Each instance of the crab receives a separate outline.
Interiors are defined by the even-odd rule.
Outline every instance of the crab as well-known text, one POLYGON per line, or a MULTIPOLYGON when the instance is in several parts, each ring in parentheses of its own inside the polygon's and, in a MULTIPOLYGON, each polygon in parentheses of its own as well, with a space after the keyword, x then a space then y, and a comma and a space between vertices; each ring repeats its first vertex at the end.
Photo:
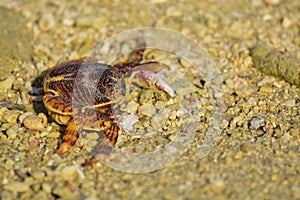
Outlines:
MULTIPOLYGON (((74 60, 58 65, 47 72, 44 82, 44 91, 43 102, 48 111, 49 115, 59 124, 67 126, 60 145, 55 152, 60 155, 70 151, 75 144, 78 138, 80 133, 83 129, 88 130, 100 129, 112 145, 115 145, 120 131, 125 131, 115 121, 115 117, 112 111, 112 94, 115 89, 115 85, 121 77, 125 77, 125 86, 131 83, 134 83, 144 88, 157 88, 166 92, 173 98, 174 92, 171 87, 158 77, 155 73, 165 68, 169 68, 169 66, 158 62, 149 62, 141 63, 146 46, 146 42, 140 42, 135 49, 129 55, 128 60, 112 65, 108 65, 85 59, 74 60), (79 71, 83 67, 89 70, 88 77, 78 76, 79 71), (96 83, 94 88, 88 85, 85 80, 92 80, 96 83)), ((129 93, 126 86, 126 96, 129 93)))

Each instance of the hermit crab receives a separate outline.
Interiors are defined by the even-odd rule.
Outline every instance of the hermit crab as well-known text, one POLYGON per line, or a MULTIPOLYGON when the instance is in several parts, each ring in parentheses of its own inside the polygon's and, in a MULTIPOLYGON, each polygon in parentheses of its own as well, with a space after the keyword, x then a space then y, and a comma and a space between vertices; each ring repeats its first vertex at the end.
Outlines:
POLYGON ((116 142, 120 131, 125 131, 115 121, 115 117, 112 111, 112 100, 111 96, 115 89, 115 85, 120 78, 124 77, 126 85, 133 82, 144 88, 157 88, 166 92, 170 97, 174 96, 174 92, 171 87, 167 84, 155 74, 165 68, 169 68, 169 66, 158 62, 148 62, 142 63, 144 53, 146 46, 146 42, 138 42, 137 46, 129 55, 127 60, 119 63, 110 65, 86 59, 73 60, 56 66, 47 72, 44 82, 44 91, 43 102, 48 111, 49 115, 58 123, 63 125, 67 125, 61 144, 56 152, 62 154, 69 151, 76 142, 82 129, 91 130, 98 129, 102 131, 108 140, 114 145, 116 142), (96 81, 96 85, 92 89, 85 81, 88 80, 96 81), (88 75, 80 75, 79 72, 83 67, 89 70, 88 75))

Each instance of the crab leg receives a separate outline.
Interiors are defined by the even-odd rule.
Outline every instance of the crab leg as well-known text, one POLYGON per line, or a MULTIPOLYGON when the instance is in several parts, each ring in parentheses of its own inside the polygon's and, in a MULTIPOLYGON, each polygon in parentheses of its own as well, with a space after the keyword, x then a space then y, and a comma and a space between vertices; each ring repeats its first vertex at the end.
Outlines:
POLYGON ((142 87, 147 88, 155 87, 166 92, 167 93, 172 97, 174 96, 174 92, 171 87, 154 73, 149 71, 137 71, 135 75, 136 78, 134 79, 136 83, 142 87))
POLYGON ((150 63, 141 64, 134 68, 129 71, 126 78, 125 77, 126 85, 128 85, 132 82, 133 82, 144 88, 150 88, 155 87, 164 91, 170 95, 172 97, 174 96, 174 92, 172 88, 165 82, 154 73, 170 66, 161 63, 155 62, 148 62, 150 63))
POLYGON ((69 151, 75 144, 79 136, 79 132, 81 132, 83 128, 85 121, 81 122, 82 123, 77 123, 77 120, 80 120, 75 118, 70 121, 64 134, 62 142, 58 149, 56 151, 57 154, 61 155, 69 151), (75 122, 76 119, 76 124, 75 122))

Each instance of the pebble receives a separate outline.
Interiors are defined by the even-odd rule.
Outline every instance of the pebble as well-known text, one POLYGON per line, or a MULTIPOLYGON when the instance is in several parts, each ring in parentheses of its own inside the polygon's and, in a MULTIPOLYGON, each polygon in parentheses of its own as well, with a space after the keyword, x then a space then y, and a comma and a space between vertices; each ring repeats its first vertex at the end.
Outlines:
POLYGON ((136 114, 132 114, 127 116, 126 116, 121 123, 122 127, 127 131, 129 131, 133 130, 133 126, 139 119, 139 118, 136 114))
POLYGON ((253 130, 256 130, 265 125, 265 119, 262 117, 256 117, 254 118, 250 121, 249 128, 253 130))
POLYGON ((22 124, 24 121, 24 119, 30 115, 34 115, 33 114, 32 112, 26 112, 21 114, 20 114, 18 118, 18 119, 22 124))
POLYGON ((264 86, 260 88, 259 91, 266 94, 271 94, 273 92, 273 88, 268 86, 264 86))
MULTIPOLYGON (((209 1, 186 2, 182 1, 174 2, 166 0, 150 0, 150 7, 145 6, 138 0, 119 7, 120 0, 116 0, 114 3, 102 2, 100 7, 96 1, 59 3, 50 0, 46 3, 10 4, 11 10, 27 10, 26 19, 33 26, 28 26, 31 32, 38 33, 32 42, 37 50, 27 62, 34 66, 34 71, 28 71, 31 77, 25 74, 27 65, 6 65, 5 68, 16 68, 13 73, 16 79, 25 80, 16 82, 16 86, 8 90, 9 100, 13 102, 25 103, 26 92, 30 91, 30 87, 24 87, 25 81, 27 86, 44 70, 53 65, 48 63, 59 62, 73 57, 76 53, 91 50, 90 46, 110 36, 134 26, 156 26, 158 21, 164 26, 185 32, 199 44, 203 44, 214 59, 225 58, 220 67, 222 73, 231 80, 225 82, 229 89, 223 92, 232 98, 227 105, 234 110, 233 114, 224 118, 229 121, 236 116, 242 116, 236 120, 235 128, 226 125, 224 132, 232 135, 231 139, 223 135, 212 152, 199 161, 197 146, 205 135, 208 122, 212 109, 207 104, 201 104, 202 117, 198 117, 201 121, 197 127, 196 145, 191 145, 184 155, 166 168, 152 173, 151 177, 144 174, 123 173, 100 164, 95 164, 83 169, 87 180, 81 181, 75 169, 69 169, 75 173, 73 181, 61 176, 61 171, 73 163, 80 163, 90 157, 89 153, 71 151, 62 156, 51 156, 57 145, 60 127, 50 122, 41 143, 43 147, 38 154, 23 148, 13 148, 26 145, 36 137, 28 133, 16 135, 18 139, 10 139, 6 132, 12 125, 0 116, 0 120, 7 138, 7 142, 2 142, 0 160, 4 180, 0 183, 1 193, 0 198, 7 199, 55 198, 62 199, 76 199, 93 197, 107 199, 139 198, 200 199, 227 199, 233 196, 238 199, 246 197, 250 199, 277 196, 287 199, 292 196, 296 198, 300 196, 298 188, 299 182, 296 176, 285 176, 294 173, 298 163, 299 129, 296 123, 299 117, 299 89, 277 78, 273 81, 250 66, 241 67, 246 60, 241 50, 242 46, 251 46, 258 41, 271 44, 280 49, 280 54, 296 52, 298 59, 299 40, 297 27, 294 20, 298 10, 295 1, 290 1, 288 5, 281 1, 274 7, 264 4, 267 0, 252 0, 258 4, 254 7, 249 1, 246 14, 243 3, 216 1, 212 7, 209 1), (105 18, 110 25, 94 29, 94 25, 78 27, 77 20, 80 15, 105 18), (22 195, 3 187, 13 181, 34 181, 22 195), (44 31, 40 28, 41 18, 48 12, 52 13, 56 23, 49 31, 44 31), (264 129, 268 133, 256 138, 258 132, 263 132, 253 118, 265 117, 264 129), (234 91, 237 77, 245 79, 248 84, 238 92, 234 91), (45 176, 41 178, 26 178, 28 174, 33 176, 35 170, 44 172, 45 176), (267 94, 259 92, 260 87, 269 87, 273 90, 267 94), (246 141, 253 145, 253 150, 245 146, 239 149, 246 141), (243 92, 253 87, 254 92, 248 96, 243 92), (264 19, 273 29, 266 29, 264 19), (242 24, 247 21, 251 20, 251 26, 242 24), (225 29, 233 23, 232 31, 225 29), (171 17, 163 15, 156 19, 157 14, 167 14, 171 17), (107 9, 109 14, 102 13, 102 9, 107 9), (135 8, 138 12, 127 12, 135 8), (248 131, 252 120, 252 131, 248 131), (267 161, 274 165, 264 165, 267 161), (133 23, 126 23, 129 18, 133 23), (69 45, 62 42, 69 40, 69 45), (49 159, 51 166, 46 166, 49 159), (243 128, 238 124, 247 125, 243 128), (56 139, 49 138, 52 134, 56 139), (196 25, 201 20, 201 26, 196 25), (260 11, 259 16, 254 13, 260 11), (134 189, 129 192, 128 187, 134 189), (236 162, 233 158, 241 160, 236 162), (163 193, 167 189, 169 193, 163 193)), ((154 102, 158 100, 155 94, 150 96, 154 105, 157 115, 140 117, 150 121, 152 129, 160 129, 160 123, 165 124, 159 117, 166 117, 173 109, 166 113, 167 103, 159 105, 154 102)), ((198 83, 196 96, 202 98, 202 91, 207 92, 207 84, 202 85, 198 83)), ((174 127, 177 119, 173 121, 167 120, 166 125, 168 130, 174 127)), ((162 130, 147 141, 152 141, 164 134, 162 130)), ((9 43, 13 49, 24 49, 30 53, 30 48, 23 48, 9 43)), ((179 151, 174 147, 165 145, 167 152, 179 151)), ((222 95, 220 93, 212 93, 211 99, 222 95)), ((14 33, 25 30, 18 25, 14 33)), ((22 123, 27 116, 19 117, 17 121, 22 123)), ((297 63, 292 71, 297 73, 297 63)), ((11 56, 2 56, 2 61, 6 57, 11 60, 11 56)), ((297 77, 288 80, 299 81, 297 77)), ((43 116, 39 116, 44 126, 43 116)), ((35 116, 37 110, 31 109, 35 116)), ((12 73, 8 73, 1 82, 12 73)), ((142 126, 142 130, 151 130, 142 126)), ((0 96, 5 96, 1 89, 0 96)), ((39 106, 43 103, 32 103, 39 106)), ((10 22, 10 18, 2 21, 10 22)), ((133 99, 143 106, 139 100, 133 99)), ((269 0, 275 6, 274 0, 269 0)), ((185 69, 183 65, 175 69, 181 68, 185 69)), ((137 112, 134 108, 130 112, 137 112)), ((142 138, 145 131, 141 131, 142 138)), ((153 144, 151 148, 159 145, 153 144)), ((15 56, 16 61, 20 56, 15 56)), ((179 81, 174 77, 174 82, 179 81)), ((188 100, 189 96, 183 98, 188 100)), ((12 109, 6 113, 11 113, 12 109)))
POLYGON ((5 141, 7 140, 7 136, 1 131, 0 132, 0 140, 5 141))
POLYGON ((40 134, 41 137, 44 137, 48 135, 50 133, 47 131, 42 131, 40 134))
POLYGON ((280 4, 281 0, 264 0, 267 5, 276 6, 280 4))
POLYGON ((52 189, 50 184, 46 183, 42 183, 42 189, 47 193, 51 193, 52 189))
POLYGON ((127 104, 127 105, 125 109, 124 110, 129 113, 135 113, 138 109, 139 104, 132 100, 127 104))
POLYGON ((240 90, 244 89, 247 84, 247 83, 246 79, 242 78, 239 77, 236 81, 234 85, 235 90, 240 90))
POLYGON ((33 200, 39 200, 44 199, 48 199, 47 196, 47 194, 43 191, 39 191, 36 193, 35 194, 33 198, 33 200))
POLYGON ((51 29, 55 26, 55 20, 52 14, 48 12, 45 12, 41 18, 39 22, 39 28, 43 31, 47 31, 51 29))
POLYGON ((43 130, 44 128, 43 120, 39 117, 34 115, 30 115, 26 117, 23 122, 25 127, 29 129, 43 130))
POLYGON ((29 190, 30 188, 28 184, 24 182, 20 182, 16 181, 17 182, 13 182, 3 186, 4 190, 8 190, 14 192, 24 192, 29 190))
POLYGON ((83 27, 93 27, 97 29, 97 28, 102 27, 105 23, 106 22, 105 18, 96 17, 90 16, 81 16, 76 19, 76 26, 83 27))
POLYGON ((5 91, 12 88, 13 84, 15 80, 15 76, 11 75, 9 76, 4 80, 0 82, 0 90, 5 91))
MULTIPOLYGON (((175 7, 169 7, 166 11, 166 16, 171 17, 178 17, 182 15, 181 11, 175 7)), ((183 60, 182 58, 181 60, 183 60)))
POLYGON ((45 173, 42 171, 35 171, 31 173, 32 177, 36 179, 43 179, 41 178, 45 177, 45 173))
POLYGON ((259 87, 267 85, 272 84, 275 82, 275 78, 270 76, 265 76, 262 80, 257 83, 257 87, 258 85, 259 87))
POLYGON ((9 111, 5 113, 4 112, 3 119, 8 123, 16 123, 19 115, 20 115, 21 112, 17 110, 11 110, 13 111, 9 111))
POLYGON ((143 105, 139 107, 139 113, 143 115, 151 117, 152 116, 156 113, 156 110, 154 106, 152 105, 154 104, 147 103, 143 104, 143 105))
POLYGON ((92 133, 87 133, 85 136, 86 139, 91 140, 96 140, 100 137, 99 136, 97 132, 90 132, 92 133))
POLYGON ((60 132, 56 131, 52 132, 49 132, 51 133, 44 135, 48 138, 52 138, 55 139, 60 138, 61 134, 60 132))
POLYGON ((151 3, 154 4, 162 4, 167 2, 169 0, 151 0, 151 3))
POLYGON ((290 99, 286 100, 280 103, 281 106, 292 107, 296 106, 296 100, 294 99, 290 99))
POLYGON ((80 166, 78 165, 70 165, 72 166, 67 166, 62 169, 60 173, 60 176, 65 180, 72 180, 76 178, 78 176, 82 178, 86 178, 85 177, 82 171, 80 166))
POLYGON ((76 22, 72 19, 68 18, 64 18, 62 22, 63 24, 69 26, 73 26, 75 23, 76 22))
POLYGON ((151 118, 151 122, 149 123, 151 123, 151 127, 155 130, 157 131, 159 128, 164 123, 161 123, 165 120, 159 115, 156 115, 151 118))
POLYGON ((284 17, 282 23, 283 28, 288 28, 292 25, 292 21, 287 17, 284 17))
POLYGON ((18 131, 18 127, 15 125, 13 126, 12 126, 6 130, 6 132, 7 136, 11 139, 15 139, 17 135, 18 131))
POLYGON ((194 93, 195 89, 195 88, 191 86, 189 87, 184 87, 176 89, 176 94, 180 96, 185 96, 189 94, 194 93))
POLYGON ((165 108, 165 103, 162 101, 157 101, 155 104, 155 108, 159 110, 161 110, 165 108))
POLYGON ((39 113, 37 116, 42 120, 42 123, 45 128, 48 124, 47 116, 43 113, 39 113))

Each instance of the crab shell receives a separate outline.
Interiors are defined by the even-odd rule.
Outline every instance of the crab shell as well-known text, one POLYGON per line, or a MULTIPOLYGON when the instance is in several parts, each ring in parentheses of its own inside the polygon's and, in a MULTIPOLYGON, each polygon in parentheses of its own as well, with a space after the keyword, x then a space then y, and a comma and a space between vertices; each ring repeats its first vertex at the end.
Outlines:
POLYGON ((47 74, 44 83, 44 90, 45 94, 43 100, 44 104, 48 111, 50 116, 58 123, 63 125, 67 125, 73 117, 74 111, 73 107, 84 110, 85 109, 93 109, 106 106, 111 104, 111 100, 110 98, 117 80, 117 76, 120 77, 120 73, 112 70, 108 65, 97 63, 84 62, 84 60, 77 60, 59 65, 51 69, 47 74), (93 86, 91 85, 96 79, 97 83, 93 86), (83 66, 86 70, 82 71, 83 66))

